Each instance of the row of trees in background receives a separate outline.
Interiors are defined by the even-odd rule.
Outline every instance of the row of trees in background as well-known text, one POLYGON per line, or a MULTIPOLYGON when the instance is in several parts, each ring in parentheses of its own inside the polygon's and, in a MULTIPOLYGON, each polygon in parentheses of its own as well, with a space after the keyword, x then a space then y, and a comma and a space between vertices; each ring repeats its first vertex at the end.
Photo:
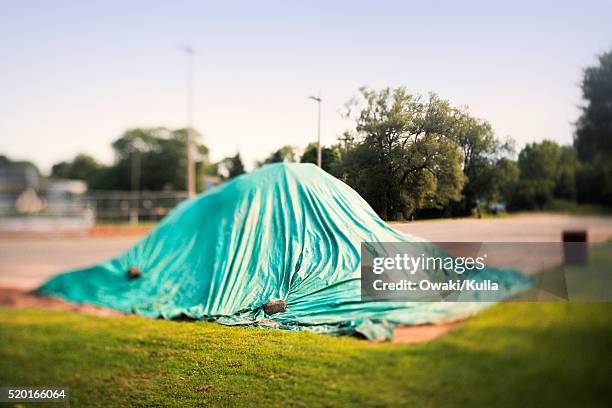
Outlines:
MULTIPOLYGON (((557 201, 612 205, 612 52, 600 56, 598 65, 586 69, 582 85, 584 104, 577 126, 573 145, 562 146, 550 140, 526 145, 516 159, 513 140, 498 138, 487 121, 471 116, 467 108, 459 108, 433 94, 427 97, 411 94, 403 88, 377 90, 361 89, 360 95, 347 105, 346 115, 356 125, 341 138, 343 143, 323 149, 323 168, 356 189, 384 219, 391 220, 414 216, 466 216, 485 204, 498 202, 503 203, 511 210, 545 209, 557 201)), ((282 154, 290 149, 285 146, 265 161, 292 161, 292 154, 282 154)), ((312 143, 306 149, 300 161, 315 163, 317 147, 312 143)))
MULTIPOLYGON (((82 154, 78 155, 71 161, 60 162, 52 166, 51 177, 60 178, 81 179, 86 181, 89 189, 98 190, 149 190, 153 191, 168 190, 185 190, 186 158, 186 145, 187 133, 186 129, 170 130, 162 127, 149 129, 132 129, 127 131, 112 144, 115 157, 114 163, 109 166, 102 164, 89 155, 82 154)), ((198 192, 202 190, 202 178, 208 174, 216 174, 216 166, 208 160, 208 148, 200 142, 201 136, 197 132, 192 131, 196 161, 196 180, 199 187, 198 192)))
MULTIPOLYGON (((528 210, 545 208, 553 199, 577 200, 579 191, 577 181, 583 169, 573 146, 561 146, 549 140, 526 145, 514 161, 514 143, 509 139, 498 138, 487 121, 471 116, 467 109, 454 107, 448 102, 432 94, 427 97, 409 94, 404 88, 376 90, 362 89, 361 96, 350 103, 347 114, 354 119, 355 128, 342 137, 344 143, 323 149, 323 168, 344 181, 359 192, 382 218, 389 220, 408 219, 415 215, 422 217, 459 216, 468 215, 489 203, 503 203, 511 210, 528 210)), ((306 149, 301 162, 315 162, 316 146, 312 143, 306 149)))
POLYGON ((511 189, 505 197, 512 207, 518 209, 545 208, 552 200, 559 199, 572 202, 598 204, 612 207, 612 52, 601 54, 597 65, 590 67, 585 70, 581 86, 584 103, 580 117, 576 124, 576 129, 573 146, 560 146, 551 141, 527 145, 519 154, 517 163, 518 171, 515 179, 510 179, 508 185, 511 189))
MULTIPOLYGON (((340 143, 322 148, 322 168, 347 183, 361 194, 383 219, 392 220, 400 218, 467 215, 490 203, 503 203, 511 210, 543 209, 556 200, 612 205, 612 53, 600 56, 599 64, 586 70, 582 86, 585 105, 577 125, 574 145, 561 146, 550 140, 526 145, 516 156, 513 140, 496 136, 490 123, 471 114, 467 108, 455 106, 434 94, 426 96, 410 93, 403 87, 378 90, 362 88, 358 96, 346 105, 345 116, 355 125, 340 138, 340 143)), ((185 130, 156 129, 131 129, 113 143, 116 159, 113 165, 106 167, 87 155, 80 155, 70 162, 53 165, 52 176, 85 179, 90 189, 112 189, 183 190, 185 186, 185 130)), ((216 175, 227 180, 244 173, 245 168, 239 153, 218 163, 210 163, 207 150, 196 134, 197 174, 199 179, 207 175, 216 175)), ((316 143, 310 143, 299 156, 295 147, 284 146, 274 151, 256 166, 279 162, 316 162, 316 143)))
POLYGON ((582 94, 586 104, 582 109, 582 114, 578 122, 574 143, 582 166, 578 182, 580 198, 593 202, 612 204, 612 51, 599 56, 599 64, 586 69, 582 83, 582 94))

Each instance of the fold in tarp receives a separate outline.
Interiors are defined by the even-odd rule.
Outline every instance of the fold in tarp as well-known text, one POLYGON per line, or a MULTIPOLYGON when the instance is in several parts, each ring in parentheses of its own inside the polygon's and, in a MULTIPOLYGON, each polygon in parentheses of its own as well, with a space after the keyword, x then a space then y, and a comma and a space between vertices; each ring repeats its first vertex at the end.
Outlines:
MULTIPOLYGON (((74 302, 92 304, 150 317, 176 318, 180 316, 217 321, 222 324, 276 327, 293 330, 306 329, 329 333, 359 333, 371 339, 389 338, 395 325, 409 325, 442 322, 466 316, 484 307, 486 303, 401 302, 362 301, 360 287, 360 246, 362 242, 412 242, 420 239, 397 231, 386 224, 357 193, 345 184, 311 164, 273 164, 234 179, 179 205, 148 235, 122 255, 91 267, 67 272, 54 277, 37 290, 40 294, 58 297, 74 302), (272 300, 284 300, 287 309, 270 317, 264 314, 263 305, 272 300), (141 277, 130 279, 126 272, 133 267, 141 272, 141 277)), ((517 273, 506 273, 500 278, 508 295, 526 287, 528 280, 517 273)))

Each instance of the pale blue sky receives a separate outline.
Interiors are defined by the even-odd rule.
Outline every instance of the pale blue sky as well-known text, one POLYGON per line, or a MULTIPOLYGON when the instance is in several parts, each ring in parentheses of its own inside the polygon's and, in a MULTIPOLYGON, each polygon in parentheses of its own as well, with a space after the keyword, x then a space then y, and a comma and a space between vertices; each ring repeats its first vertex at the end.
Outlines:
POLYGON ((197 49, 195 126, 202 132, 215 160, 240 150, 248 165, 284 144, 303 146, 316 137, 316 105, 306 97, 320 90, 323 98, 323 141, 329 145, 347 126, 337 112, 361 85, 376 87, 404 85, 413 92, 433 91, 457 105, 469 105, 473 114, 490 120, 498 134, 512 136, 521 144, 546 138, 569 144, 580 101, 579 83, 582 69, 596 60, 596 55, 612 47, 612 6, 610 2, 510 2, 474 1, 452 2, 335 1, 230 1, 226 2, 156 1, 0 1, 0 152, 16 159, 31 159, 47 172, 52 164, 83 151, 109 163, 113 158, 109 144, 127 128, 141 126, 182 127, 185 122, 185 61, 177 46, 189 42, 197 49))

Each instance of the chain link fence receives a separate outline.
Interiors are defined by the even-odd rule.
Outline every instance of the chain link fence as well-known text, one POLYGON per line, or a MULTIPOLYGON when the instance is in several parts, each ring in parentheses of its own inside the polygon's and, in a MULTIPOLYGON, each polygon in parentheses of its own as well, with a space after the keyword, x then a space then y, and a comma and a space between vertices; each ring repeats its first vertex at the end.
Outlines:
POLYGON ((128 222, 132 223, 145 222, 153 222, 158 221, 162 218, 179 203, 187 198, 186 192, 168 191, 170 192, 134 191, 90 191, 85 194, 83 198, 84 204, 94 212, 96 221, 101 222, 128 222))
POLYGON ((188 196, 185 192, 169 191, 165 192, 139 191, 89 191, 82 194, 39 192, 35 192, 32 188, 18 193, 0 193, 0 231, 41 231, 45 232, 62 231, 87 231, 97 223, 104 223, 119 224, 128 223, 132 224, 157 222, 188 196))

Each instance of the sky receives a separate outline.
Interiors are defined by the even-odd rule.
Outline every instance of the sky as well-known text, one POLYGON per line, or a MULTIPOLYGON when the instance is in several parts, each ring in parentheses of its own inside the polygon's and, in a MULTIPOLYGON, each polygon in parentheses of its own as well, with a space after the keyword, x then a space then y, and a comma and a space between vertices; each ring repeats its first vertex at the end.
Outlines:
POLYGON ((583 68, 595 63, 597 55, 612 48, 612 3, 592 1, 555 2, 435 1, 236 1, 216 2, 194 1, 0 1, 0 153, 16 160, 32 160, 46 173, 53 164, 83 152, 110 164, 114 158, 110 144, 128 128, 164 126, 177 129, 187 124, 186 79, 186 57, 178 47, 188 43, 196 49, 194 124, 215 161, 239 151, 248 167, 286 143, 303 148, 308 142, 316 140, 317 107, 308 95, 322 94, 322 143, 332 145, 343 131, 352 126, 340 116, 341 107, 363 87, 403 86, 416 93, 434 92, 458 106, 468 105, 472 113, 491 122, 498 136, 513 136, 519 148, 526 143, 548 139, 570 144, 581 101, 580 84, 583 68))

